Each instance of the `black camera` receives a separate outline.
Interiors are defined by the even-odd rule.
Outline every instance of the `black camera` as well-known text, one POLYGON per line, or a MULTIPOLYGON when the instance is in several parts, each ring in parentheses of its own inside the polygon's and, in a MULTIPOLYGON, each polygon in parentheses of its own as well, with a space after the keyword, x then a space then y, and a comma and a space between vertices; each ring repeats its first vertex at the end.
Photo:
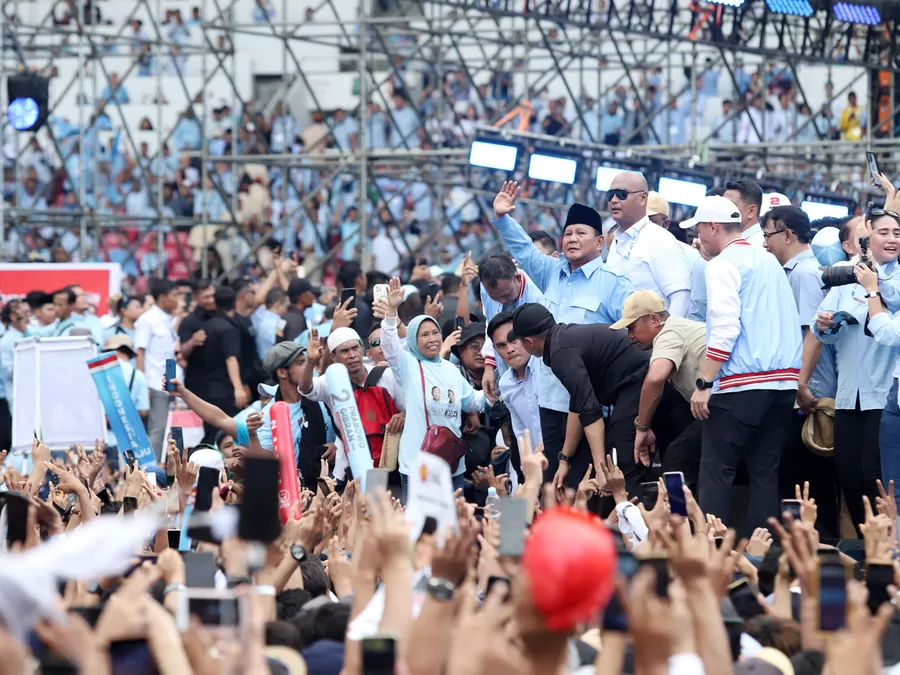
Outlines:
MULTIPOLYGON (((821 267, 823 287, 829 288, 857 283, 855 272, 855 265, 839 264, 830 266, 821 267)), ((869 237, 860 237, 860 263, 865 265, 874 271, 874 266, 870 259, 868 251, 869 247, 869 237)))

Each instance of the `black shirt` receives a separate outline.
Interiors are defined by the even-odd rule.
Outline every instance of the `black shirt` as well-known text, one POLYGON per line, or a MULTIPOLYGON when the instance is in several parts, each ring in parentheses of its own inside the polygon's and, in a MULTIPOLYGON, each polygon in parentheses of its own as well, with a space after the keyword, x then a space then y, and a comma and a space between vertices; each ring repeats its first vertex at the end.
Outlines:
POLYGON ((198 308, 181 322, 179 329, 179 338, 182 343, 187 342, 199 330, 204 330, 207 335, 206 343, 195 347, 187 361, 187 367, 185 371, 185 386, 204 399, 217 402, 231 401, 233 406, 234 390, 227 372, 226 359, 230 357, 240 358, 240 332, 223 313, 202 311, 198 308))
POLYGON ((257 385, 263 381, 263 373, 256 346, 255 332, 250 318, 235 313, 228 320, 239 330, 240 346, 240 353, 239 357, 242 382, 251 389, 251 398, 256 399, 257 395, 257 385))
POLYGON ((303 311, 294 306, 289 306, 284 316, 285 326, 282 339, 275 341, 292 341, 305 331, 307 330, 307 322, 303 311))
POLYGON ((559 324, 550 330, 545 345, 543 359, 570 394, 570 411, 578 414, 584 427, 603 417, 602 406, 615 406, 623 391, 639 392, 648 369, 650 352, 642 350, 630 341, 625 330, 612 330, 605 324, 575 325, 559 324))

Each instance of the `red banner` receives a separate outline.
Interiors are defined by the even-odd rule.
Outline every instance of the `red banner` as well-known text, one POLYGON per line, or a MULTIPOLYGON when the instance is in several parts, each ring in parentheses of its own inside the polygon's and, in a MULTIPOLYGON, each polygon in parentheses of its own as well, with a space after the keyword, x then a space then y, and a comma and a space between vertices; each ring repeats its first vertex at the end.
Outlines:
POLYGON ((0 296, 4 304, 12 299, 19 298, 34 290, 41 290, 49 293, 71 285, 78 285, 84 290, 90 303, 96 306, 98 316, 104 316, 108 311, 108 298, 121 292, 122 270, 119 263, 5 263, 0 265, 0 296))

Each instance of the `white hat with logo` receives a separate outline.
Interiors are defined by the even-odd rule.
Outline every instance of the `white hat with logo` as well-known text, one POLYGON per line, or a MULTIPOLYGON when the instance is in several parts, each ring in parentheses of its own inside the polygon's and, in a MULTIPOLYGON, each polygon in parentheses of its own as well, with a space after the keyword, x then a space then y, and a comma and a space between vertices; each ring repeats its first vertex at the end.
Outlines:
POLYGON ((707 196, 700 201, 693 218, 681 222, 680 227, 685 230, 700 223, 741 223, 741 215, 737 206, 730 200, 722 196, 707 196))

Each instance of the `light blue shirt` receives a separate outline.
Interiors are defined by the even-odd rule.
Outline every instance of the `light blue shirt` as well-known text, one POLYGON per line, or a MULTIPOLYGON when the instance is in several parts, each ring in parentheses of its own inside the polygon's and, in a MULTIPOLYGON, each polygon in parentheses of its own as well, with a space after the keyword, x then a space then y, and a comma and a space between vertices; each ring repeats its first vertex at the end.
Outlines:
POLYGON ((348 152, 352 150, 351 140, 350 136, 359 133, 359 125, 355 118, 349 117, 345 117, 344 119, 336 123, 333 128, 333 134, 335 143, 340 150, 344 152, 348 152))
POLYGON ((263 360, 270 349, 274 346, 276 342, 279 323, 283 321, 282 317, 268 309, 264 307, 260 307, 252 316, 258 316, 255 327, 256 332, 255 338, 259 359, 263 360))
POLYGON ((15 345, 26 336, 11 325, 0 338, 0 398, 6 398, 11 411, 13 404, 13 378, 15 345))
POLYGON ((420 140, 417 132, 421 125, 417 113, 410 107, 408 106, 403 108, 399 108, 392 111, 392 121, 390 139, 392 148, 416 148, 420 147, 420 140))
MULTIPOLYGON (((883 312, 872 317, 869 321, 868 327, 878 344, 890 347, 900 347, 900 315, 892 315, 886 312, 883 312)), ((900 377, 900 352, 897 357, 893 377, 896 378, 900 377)), ((0 338, 0 349, 2 349, 2 338, 0 338)), ((900 400, 900 394, 898 394, 898 400, 900 400)))
POLYGON ((82 315, 72 311, 70 319, 74 322, 74 327, 85 328, 90 330, 93 341, 98 345, 102 345, 104 328, 102 323, 99 318, 92 314, 86 314, 82 315))
MULTIPOLYGON (((303 414, 302 401, 289 404, 292 437, 293 441, 295 465, 299 458, 300 443, 303 431, 309 424, 303 414)), ((271 408, 276 401, 274 397, 262 410, 263 416, 263 424, 257 431, 257 437, 262 448, 270 451, 274 450, 271 431, 271 408)), ((332 425, 330 416, 324 403, 319 403, 322 412, 324 423, 326 427, 326 442, 335 442, 335 431, 332 425)))
POLYGON ((366 144, 368 149, 378 149, 387 147, 386 130, 387 119, 384 113, 380 111, 370 113, 366 121, 367 128, 366 131, 366 144))
POLYGON ((525 429, 530 430, 532 448, 543 442, 538 401, 540 393, 540 368, 541 360, 536 357, 531 357, 526 367, 524 378, 520 380, 514 370, 508 367, 501 377, 498 384, 501 397, 509 410, 512 427, 514 435, 517 439, 523 436, 525 429))
POLYGON ((835 409, 855 410, 858 397, 861 410, 872 410, 884 408, 893 379, 893 368, 898 349, 878 343, 875 339, 865 335, 864 330, 868 313, 868 306, 863 287, 857 284, 832 288, 817 309, 818 312, 828 312, 847 311, 859 321, 858 325, 845 324, 834 334, 822 336, 813 322, 812 327, 817 338, 824 343, 835 345, 838 380, 835 409))
MULTIPOLYGON (((822 285, 818 261, 810 248, 806 249, 783 265, 796 302, 802 327, 806 328, 815 323, 817 309, 826 296, 826 292, 822 285)), ((815 397, 833 398, 837 390, 837 375, 834 345, 824 345, 817 365, 810 379, 808 386, 815 397)))
MULTIPOLYGON (((620 319, 625 299, 635 290, 630 281, 609 271, 599 257, 573 271, 564 256, 557 259, 546 255, 536 249, 530 238, 516 221, 508 215, 493 221, 502 239, 520 266, 544 294, 544 303, 558 323, 587 324, 600 323, 611 324, 620 319)), ((569 394, 549 368, 541 361, 541 407, 561 412, 569 412, 569 394)))
POLYGON ((706 322, 707 312, 706 280, 705 276, 707 264, 698 251, 689 245, 682 243, 682 250, 690 269, 691 287, 691 300, 689 312, 687 318, 704 323, 706 322))

